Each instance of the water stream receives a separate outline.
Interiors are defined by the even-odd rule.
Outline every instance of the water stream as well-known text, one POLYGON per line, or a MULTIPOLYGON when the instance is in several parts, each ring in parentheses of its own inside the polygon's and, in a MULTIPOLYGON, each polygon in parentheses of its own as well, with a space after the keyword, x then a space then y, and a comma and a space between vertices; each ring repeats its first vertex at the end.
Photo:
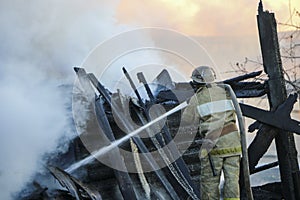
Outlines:
POLYGON ((96 158, 100 157, 104 155, 111 150, 117 147, 121 144, 129 140, 130 138, 135 136, 145 129, 157 122, 180 110, 184 108, 188 105, 186 101, 185 101, 167 112, 141 127, 123 137, 117 140, 116 140, 109 145, 102 148, 92 153, 87 157, 73 164, 66 169, 64 170, 69 173, 70 173, 74 171, 80 167, 90 163, 91 162, 96 158))

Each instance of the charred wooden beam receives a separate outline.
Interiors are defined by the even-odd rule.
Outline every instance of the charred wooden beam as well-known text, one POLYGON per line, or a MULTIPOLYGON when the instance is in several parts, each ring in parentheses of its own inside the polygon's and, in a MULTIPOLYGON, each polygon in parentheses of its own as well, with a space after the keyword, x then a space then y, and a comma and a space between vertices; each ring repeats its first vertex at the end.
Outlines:
MULTIPOLYGON (((192 82, 188 83, 184 83, 179 83, 175 84, 175 87, 171 89, 165 88, 161 88, 161 90, 156 92, 157 94, 155 98, 157 103, 161 103, 169 101, 177 102, 181 102, 189 98, 193 95, 195 91, 194 86, 192 82)), ((239 98, 247 98, 260 97, 266 94, 267 93, 265 84, 264 83, 256 82, 236 82, 226 81, 226 83, 230 85, 234 91, 235 95, 239 98)), ((240 80, 239 76, 232 79, 235 79, 240 80)), ((219 83, 223 84, 223 81, 219 83)))
MULTIPOLYGON (((169 145, 169 149, 171 152, 170 156, 171 155, 175 155, 174 156, 178 155, 178 158, 174 163, 170 164, 179 172, 176 172, 182 176, 177 177, 181 179, 183 181, 177 181, 180 182, 184 182, 180 184, 182 185, 182 186, 190 196, 194 199, 200 199, 200 192, 198 188, 195 185, 191 178, 187 167, 185 162, 184 161, 180 155, 179 157, 179 152, 177 148, 172 141, 172 138, 169 130, 165 124, 162 129, 164 134, 162 135, 160 140, 159 138, 160 148, 162 148, 167 144, 169 145)), ((138 72, 137 76, 139 80, 144 86, 150 99, 151 104, 155 104, 156 103, 156 99, 153 94, 142 72, 138 72)), ((149 112, 144 112, 147 117, 147 121, 151 120, 150 114, 149 112)), ((148 108, 144 107, 144 111, 148 110, 148 108)))
MULTIPOLYGON (((115 169, 113 170, 119 186, 121 192, 124 199, 125 200, 133 200, 137 199, 137 196, 134 190, 134 185, 127 171, 126 166, 124 162, 124 159, 120 153, 118 149, 113 149, 109 155, 110 161, 113 166, 117 166, 123 170, 121 171, 115 169)), ((101 101, 100 103, 99 100, 96 100, 95 105, 97 117, 98 122, 103 131, 106 136, 111 142, 115 141, 115 138, 113 132, 111 128, 108 120, 105 114, 105 111, 101 101)), ((84 88, 85 92, 90 92, 90 90, 93 94, 92 86, 89 80, 88 75, 83 68, 74 68, 78 76, 79 80, 81 84, 84 88)), ((106 94, 107 98, 110 95, 106 94)), ((102 89, 105 90, 104 86, 102 89)))
POLYGON ((67 188, 68 190, 72 195, 72 196, 76 198, 76 200, 80 200, 84 198, 87 195, 90 199, 95 200, 102 200, 102 198, 98 191, 92 187, 85 184, 80 181, 74 177, 58 167, 50 166, 48 168, 51 173, 59 182, 62 186, 63 187, 67 188))
POLYGON ((249 146, 248 149, 249 167, 250 171, 253 171, 257 165, 259 161, 269 148, 274 138, 277 133, 278 129, 274 129, 273 127, 266 125, 262 125, 261 127, 256 134, 256 136, 252 142, 249 146))
POLYGON ((279 162, 277 161, 261 166, 257 167, 253 170, 252 169, 251 174, 253 174, 269 169, 275 167, 279 165, 279 162))
POLYGON ((224 80, 223 83, 228 84, 234 83, 235 82, 239 82, 247 79, 254 78, 258 76, 263 72, 261 71, 255 71, 257 72, 252 72, 248 74, 246 74, 236 77, 224 80))
POLYGON ((238 98, 247 98, 260 97, 266 94, 267 92, 266 87, 264 83, 256 82, 230 82, 229 85, 231 86, 235 93, 238 98))
POLYGON ((267 124, 280 129, 300 134, 300 125, 299 127, 300 122, 292 119, 291 118, 290 116, 293 106, 297 99, 298 94, 293 94, 295 95, 290 95, 288 99, 285 102, 278 106, 278 108, 274 111, 268 111, 264 110, 248 105, 240 103, 240 106, 242 110, 244 116, 255 119, 260 122, 267 124))
MULTIPOLYGON (((276 21, 273 13, 269 13, 268 11, 263 11, 262 1, 260 1, 258 9, 258 14, 257 18, 261 50, 263 59, 264 71, 268 74, 269 78, 267 82, 268 88, 268 96, 271 110, 275 110, 279 105, 285 101, 287 94, 286 95, 285 81, 284 81, 282 65, 280 55, 278 39, 277 32, 276 21)), ((292 200, 296 199, 295 195, 300 188, 295 188, 293 178, 293 174, 299 172, 299 167, 297 158, 297 154, 293 134, 284 131, 280 131, 275 135, 275 140, 279 163, 280 172, 283 189, 283 194, 286 199, 292 200)))
MULTIPOLYGON (((111 98, 104 87, 97 79, 94 74, 89 74, 89 77, 92 83, 106 102, 110 105, 112 110, 115 109, 116 113, 116 118, 123 127, 128 133, 134 130, 133 124, 128 123, 127 118, 127 117, 129 117, 124 114, 126 112, 118 112, 120 111, 124 111, 124 106, 121 97, 120 99, 120 94, 115 94, 113 95, 114 101, 111 100, 111 98)), ((166 189, 172 199, 176 200, 180 199, 177 193, 166 177, 166 176, 160 168, 159 168, 157 163, 154 158, 149 152, 149 151, 144 143, 141 139, 140 137, 133 137, 132 139, 136 144, 141 152, 145 155, 146 163, 148 163, 151 169, 156 169, 158 170, 154 170, 154 172, 164 188, 166 189)))

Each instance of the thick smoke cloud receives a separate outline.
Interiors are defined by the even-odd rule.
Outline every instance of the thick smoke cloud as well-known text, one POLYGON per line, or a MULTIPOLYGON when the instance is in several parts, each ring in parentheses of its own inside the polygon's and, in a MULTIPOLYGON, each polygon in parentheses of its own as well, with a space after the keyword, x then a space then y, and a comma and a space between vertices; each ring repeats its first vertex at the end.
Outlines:
POLYGON ((95 45, 112 34, 123 29, 121 25, 117 26, 113 17, 116 1, 81 1, 77 0, 67 1, 50 0, 42 1, 35 0, 23 1, 0 1, 0 89, 1 93, 0 104, 0 122, 1 126, 0 137, 0 199, 7 200, 12 198, 11 194, 16 194, 30 179, 35 172, 42 169, 41 161, 44 153, 58 150, 57 145, 72 137, 76 134, 70 130, 70 112, 66 106, 70 98, 59 86, 65 84, 72 84, 74 78, 73 65, 80 65, 83 59, 95 45))
MULTIPOLYGON (((256 2, 252 3, 220 4, 213 5, 212 1, 188 1, 179 1, 159 0, 143 2, 135 0, 99 0, 84 1, 80 0, 42 0, 31 0, 23 1, 12 0, 8 1, 0 1, 0 89, 1 95, 0 104, 0 199, 7 200, 11 199, 11 194, 15 194, 29 181, 35 171, 42 169, 41 160, 43 153, 56 150, 58 143, 62 143, 75 135, 70 129, 69 125, 70 111, 66 108, 69 98, 58 86, 65 84, 72 84, 75 77, 72 67, 81 63, 89 52, 98 44, 116 34, 129 28, 119 23, 129 23, 133 25, 152 26, 159 26, 165 28, 172 28, 185 33, 196 36, 219 36, 220 30, 227 35, 242 35, 246 33, 256 33, 257 29, 249 31, 248 27, 255 29, 255 20, 253 16, 256 12, 256 2), (237 18, 236 13, 245 15, 237 18), (207 21, 207 14, 212 18, 207 21), (186 4, 182 8, 180 3, 186 4), (219 23, 224 20, 228 23, 219 23)), ((255 55, 259 50, 255 45, 254 49, 251 44, 258 42, 256 37, 242 47, 246 38, 240 38, 238 42, 235 37, 225 44, 223 39, 211 41, 203 40, 211 52, 215 52, 212 57, 218 57, 217 63, 223 64, 238 57, 237 53, 249 55, 249 48, 252 48, 251 52, 255 55), (245 53, 236 47, 244 49, 245 53)), ((268 0, 265 7, 270 8, 274 3, 268 0)), ((281 8, 286 10, 286 6, 281 8)))

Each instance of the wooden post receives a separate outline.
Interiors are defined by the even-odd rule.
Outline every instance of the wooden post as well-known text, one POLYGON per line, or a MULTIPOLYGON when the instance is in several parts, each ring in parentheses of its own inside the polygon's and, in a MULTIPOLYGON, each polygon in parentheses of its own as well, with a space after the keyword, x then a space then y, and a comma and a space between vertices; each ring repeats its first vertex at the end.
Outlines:
MULTIPOLYGON (((286 100, 287 96, 285 85, 285 81, 283 76, 283 72, 279 48, 276 23, 274 13, 270 13, 267 11, 263 11, 262 1, 260 1, 258 9, 258 14, 257 18, 259 33, 260 42, 263 60, 264 70, 268 74, 269 78, 267 82, 268 88, 268 97, 271 110, 275 110, 277 106, 278 106, 286 100)), ((294 181, 292 177, 299 174, 299 167, 297 157, 297 153, 293 134, 282 130, 279 130, 275 137, 275 140, 280 172, 281 177, 282 187, 283 194, 285 199, 291 200, 295 200, 298 196, 298 192, 300 188, 294 188, 298 186, 299 181, 297 177, 294 181)))
POLYGON ((262 125, 260 129, 258 130, 254 139, 250 145, 249 144, 248 150, 249 166, 250 172, 253 172, 259 161, 269 148, 273 140, 278 132, 278 129, 274 129, 273 127, 266 125, 262 125))

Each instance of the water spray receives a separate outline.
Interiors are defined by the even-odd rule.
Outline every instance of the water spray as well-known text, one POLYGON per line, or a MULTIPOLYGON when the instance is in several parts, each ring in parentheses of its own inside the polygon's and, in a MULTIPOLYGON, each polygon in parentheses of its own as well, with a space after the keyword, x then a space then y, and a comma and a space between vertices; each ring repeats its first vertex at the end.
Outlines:
POLYGON ((155 123, 163 119, 184 108, 188 105, 186 101, 185 101, 174 108, 165 113, 159 117, 158 117, 141 127, 123 137, 117 140, 116 140, 109 145, 102 148, 92 153, 89 156, 78 162, 73 164, 65 170, 66 172, 70 173, 82 166, 87 164, 94 160, 96 158, 100 156, 102 156, 109 152, 111 150, 117 147, 131 138, 139 134, 140 132, 149 127, 155 123))

